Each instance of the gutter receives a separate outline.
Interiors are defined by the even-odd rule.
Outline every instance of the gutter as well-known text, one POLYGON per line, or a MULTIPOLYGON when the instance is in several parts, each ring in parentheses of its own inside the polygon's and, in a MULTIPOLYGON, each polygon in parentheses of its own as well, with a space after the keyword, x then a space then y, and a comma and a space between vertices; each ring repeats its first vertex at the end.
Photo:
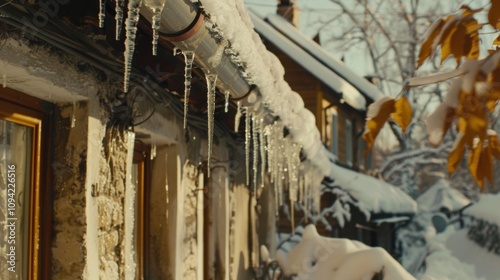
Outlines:
MULTIPOLYGON (((194 62, 202 68, 207 73, 216 73, 218 77, 217 82, 217 88, 223 92, 229 91, 232 100, 241 102, 243 106, 248 106, 254 104, 259 100, 260 94, 256 86, 248 83, 241 75, 241 69, 231 59, 231 58, 225 51, 230 42, 222 38, 215 39, 211 32, 205 23, 206 16, 203 12, 199 2, 193 3, 187 0, 169 0, 164 7, 161 14, 161 22, 159 32, 159 40, 165 40, 170 42, 176 47, 183 51, 193 51, 195 54, 194 62)), ((153 11, 146 5, 141 8, 141 15, 145 17, 149 21, 153 15, 153 11)))

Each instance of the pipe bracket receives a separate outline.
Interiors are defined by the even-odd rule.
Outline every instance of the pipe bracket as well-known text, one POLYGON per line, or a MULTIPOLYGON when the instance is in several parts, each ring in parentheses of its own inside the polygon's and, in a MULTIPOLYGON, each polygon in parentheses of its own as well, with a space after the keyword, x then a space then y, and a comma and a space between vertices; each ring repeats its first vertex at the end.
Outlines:
POLYGON ((184 41, 194 36, 197 32, 202 26, 204 21, 205 16, 204 15, 199 8, 195 17, 191 23, 185 28, 184 29, 177 32, 171 33, 164 33, 160 31, 160 37, 161 37, 166 40, 173 42, 179 42, 184 41))

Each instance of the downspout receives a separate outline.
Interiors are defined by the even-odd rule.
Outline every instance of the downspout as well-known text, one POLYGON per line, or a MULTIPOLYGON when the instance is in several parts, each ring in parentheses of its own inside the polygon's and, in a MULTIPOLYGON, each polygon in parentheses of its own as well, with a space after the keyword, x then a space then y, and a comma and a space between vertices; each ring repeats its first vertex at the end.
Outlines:
MULTIPOLYGON (((205 14, 203 13, 199 3, 192 3, 188 0, 169 0, 166 4, 161 15, 160 36, 160 40, 168 40, 178 48, 184 51, 195 51, 195 63, 199 66, 206 72, 215 73, 218 75, 217 86, 221 91, 229 91, 232 99, 235 101, 241 101, 243 105, 247 106, 255 103, 260 95, 255 85, 249 85, 241 75, 240 70, 231 60, 229 56, 224 53, 227 43, 224 38, 220 44, 212 37, 209 30, 205 25, 205 14)), ((151 19, 153 14, 150 8, 143 6, 140 13, 147 19, 151 19)))

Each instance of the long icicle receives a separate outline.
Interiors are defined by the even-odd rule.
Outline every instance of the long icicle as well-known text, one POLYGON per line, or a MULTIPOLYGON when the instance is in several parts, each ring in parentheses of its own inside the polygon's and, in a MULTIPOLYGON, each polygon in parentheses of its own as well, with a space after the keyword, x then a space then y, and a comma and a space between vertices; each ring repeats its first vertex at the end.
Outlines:
POLYGON ((240 118, 241 120, 242 111, 241 104, 238 100, 237 105, 237 109, 235 117, 234 131, 237 133, 239 132, 240 118))
POLYGON ((226 114, 228 111, 229 99, 230 93, 227 89, 224 93, 225 97, 225 104, 224 108, 225 108, 224 110, 226 114))
POLYGON ((124 83, 124 93, 128 92, 129 86, 129 82, 131 71, 133 55, 134 55, 136 34, 137 30, 137 26, 140 14, 140 9, 142 5, 142 0, 130 0, 128 4, 128 16, 126 22, 126 30, 125 49, 124 58, 125 56, 124 83))
POLYGON ((259 144, 258 140, 259 130, 259 122, 258 118, 255 113, 252 116, 252 127, 253 155, 253 169, 252 167, 253 174, 253 188, 256 196, 257 198, 258 184, 258 172, 259 150, 259 144))
POLYGON ((216 83, 217 79, 217 74, 206 74, 207 88, 207 103, 208 125, 208 143, 207 174, 210 178, 210 166, 212 151, 213 144, 214 124, 215 100, 216 83))
POLYGON ((185 51, 181 52, 183 53, 185 60, 185 78, 184 85, 185 83, 184 98, 184 117, 183 128, 186 129, 187 125, 187 117, 189 101, 189 98, 191 86, 192 72, 192 67, 195 55, 196 54, 192 51, 185 51))
POLYGON ((120 40, 121 36, 123 21, 123 12, 124 0, 116 0, 115 9, 115 19, 116 23, 115 30, 115 40, 120 40))
POLYGON ((260 145, 259 146, 260 150, 261 164, 261 185, 262 189, 264 187, 266 170, 266 151, 267 147, 265 141, 265 135, 264 131, 265 129, 264 124, 264 120, 260 118, 259 126, 260 124, 259 133, 259 141, 260 145))
POLYGON ((100 0, 99 3, 99 12, 98 16, 99 22, 99 28, 103 28, 104 27, 105 15, 106 0, 100 0))
POLYGON ((251 131, 250 133, 251 125, 251 114, 250 109, 249 107, 245 107, 245 114, 246 112, 245 119, 245 152, 246 172, 246 185, 249 186, 250 176, 250 167, 249 169, 250 161, 250 153, 251 131))
POLYGON ((159 30, 161 23, 161 14, 164 7, 166 1, 164 0, 146 0, 146 4, 153 12, 152 21, 151 19, 152 29, 152 53, 155 57, 157 54, 157 47, 159 35, 159 30))

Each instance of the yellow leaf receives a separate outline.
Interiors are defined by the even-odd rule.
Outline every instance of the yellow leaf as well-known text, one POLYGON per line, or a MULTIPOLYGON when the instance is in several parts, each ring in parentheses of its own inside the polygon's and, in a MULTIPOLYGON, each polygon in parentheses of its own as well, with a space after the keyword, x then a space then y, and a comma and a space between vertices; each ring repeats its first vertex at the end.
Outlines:
POLYGON ((367 149, 365 151, 365 156, 367 156, 370 150, 374 143, 377 136, 389 117, 395 110, 395 100, 390 97, 385 97, 378 100, 369 106, 367 114, 367 120, 365 124, 365 129, 363 137, 367 145, 367 149))
POLYGON ((489 23, 493 28, 498 29, 498 28, 497 24, 500 18, 500 0, 491 0, 491 6, 488 13, 488 21, 489 23))
POLYGON ((498 137, 495 133, 495 135, 490 135, 488 141, 488 148, 493 156, 499 160, 500 160, 500 143, 498 139, 498 137))
POLYGON ((422 44, 419 53, 418 58, 417 67, 420 67, 426 59, 430 57, 434 50, 433 49, 434 42, 437 36, 441 33, 441 29, 444 25, 446 21, 446 20, 442 19, 442 18, 433 23, 429 29, 428 34, 422 44))
POLYGON ((449 174, 450 174, 454 173, 460 164, 463 158, 463 156, 465 152, 465 139, 463 134, 459 134, 450 153, 448 157, 448 170, 449 174))
POLYGON ((476 59, 476 61, 479 57, 479 42, 480 44, 478 33, 476 32, 470 36, 470 46, 471 44, 469 51, 465 50, 466 57, 469 59, 476 59))
POLYGON ((482 146, 482 141, 479 141, 479 142, 471 151, 469 155, 468 164, 469 169, 472 176, 478 181, 478 178, 482 177, 481 175, 481 171, 479 168, 480 161, 483 145, 482 146))
POLYGON ((412 119, 412 108, 406 97, 403 96, 395 101, 394 105, 395 111, 391 116, 394 121, 400 126, 404 134, 405 132, 406 134, 406 130, 412 119))
POLYGON ((461 24, 455 30, 451 36, 449 43, 450 52, 454 57, 457 63, 458 64, 459 64, 462 56, 466 55, 464 48, 464 42, 466 35, 466 28, 465 26, 461 24))
POLYGON ((496 37, 492 44, 492 45, 496 45, 496 46, 500 45, 500 35, 497 37, 496 37))
POLYGON ((469 169, 472 175, 480 187, 482 188, 484 185, 485 178, 492 182, 493 180, 493 158, 490 153, 490 149, 486 148, 483 148, 482 141, 479 141, 478 145, 472 150, 469 156, 469 169))
POLYGON ((482 8, 474 9, 470 8, 468 5, 464 4, 462 4, 460 8, 460 10, 464 10, 462 14, 464 16, 466 16, 474 14, 479 12, 483 10, 482 8))

